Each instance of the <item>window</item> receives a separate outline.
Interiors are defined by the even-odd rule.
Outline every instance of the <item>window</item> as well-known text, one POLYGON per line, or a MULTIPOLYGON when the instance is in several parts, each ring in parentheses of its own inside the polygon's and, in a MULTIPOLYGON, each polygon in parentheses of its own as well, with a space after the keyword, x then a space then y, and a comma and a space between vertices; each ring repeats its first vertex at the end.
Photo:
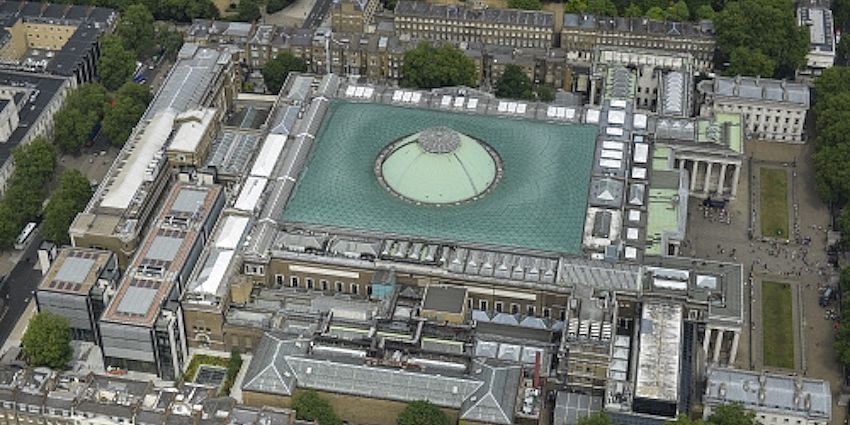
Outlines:
POLYGON ((275 277, 275 283, 278 287, 283 286, 284 278, 284 276, 280 274, 276 274, 275 277))
POLYGON ((295 276, 291 276, 290 279, 290 287, 291 287, 295 288, 299 286, 299 277, 295 276))
POLYGON ((546 318, 550 318, 551 316, 551 309, 549 308, 543 308, 543 317, 546 318))
POLYGON ((314 283, 313 279, 308 277, 309 278, 305 278, 305 281, 307 289, 314 289, 314 283))
POLYGON ((467 301, 467 305, 468 309, 473 309, 473 304, 474 300, 472 298, 468 298, 467 301))
POLYGON ((526 311, 528 316, 534 316, 536 311, 536 309, 534 305, 527 305, 527 307, 526 311))
POLYGON ((352 283, 350 286, 350 292, 355 295, 358 295, 359 293, 359 288, 357 284, 356 283, 352 283))
POLYGON ((328 291, 329 289, 329 282, 326 280, 320 280, 321 290, 324 291, 328 291))
POLYGON ((343 282, 337 281, 336 280, 335 285, 336 292, 342 292, 344 291, 343 286, 343 282))
POLYGON ((564 321, 566 317, 566 312, 567 311, 563 310, 561 311, 560 312, 559 317, 560 319, 558 320, 564 321))
POLYGON ((515 314, 514 315, 519 313, 519 305, 515 303, 512 303, 511 306, 511 311, 510 309, 511 314, 515 314))
POLYGON ((499 301, 495 302, 495 311, 499 313, 501 313, 503 310, 503 302, 499 301))
POLYGON ((482 300, 479 300, 479 309, 483 311, 488 311, 488 304, 487 300, 482 300))
POLYGON ((372 287, 372 285, 367 285, 367 295, 370 296, 371 296, 373 292, 372 287))

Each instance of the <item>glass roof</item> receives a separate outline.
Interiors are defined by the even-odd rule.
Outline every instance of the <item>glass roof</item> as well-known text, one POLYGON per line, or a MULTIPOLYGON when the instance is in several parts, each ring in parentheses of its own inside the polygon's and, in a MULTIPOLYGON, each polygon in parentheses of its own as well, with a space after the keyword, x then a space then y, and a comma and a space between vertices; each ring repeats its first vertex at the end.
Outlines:
POLYGON ((435 240, 453 241, 571 253, 580 252, 596 133, 596 126, 556 123, 455 113, 378 104, 350 103, 336 100, 331 102, 323 121, 306 167, 282 215, 283 222, 363 230, 384 234, 425 237, 435 240), (375 174, 376 160, 388 144, 434 126, 446 126, 479 141, 485 141, 501 158, 503 175, 491 192, 477 200, 456 205, 419 205, 399 198, 385 189, 375 174))

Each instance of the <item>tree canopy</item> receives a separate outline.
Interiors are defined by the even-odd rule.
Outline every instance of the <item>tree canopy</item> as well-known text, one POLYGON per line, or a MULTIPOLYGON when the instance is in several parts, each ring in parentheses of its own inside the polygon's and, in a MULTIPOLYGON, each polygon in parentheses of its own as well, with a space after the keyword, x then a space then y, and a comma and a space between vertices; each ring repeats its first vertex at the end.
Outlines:
POLYGON ((270 14, 277 12, 285 8, 291 4, 293 0, 268 0, 266 6, 266 12, 270 14))
POLYGON ((414 401, 407 404, 404 410, 398 415, 398 425, 450 425, 451 422, 446 414, 438 407, 428 401, 414 401))
POLYGON ((97 84, 86 83, 69 93, 63 106, 54 116, 54 135, 59 147, 63 152, 78 153, 80 149, 90 137, 92 131, 101 118, 108 98, 106 91, 103 87, 97 84))
POLYGON ((503 74, 497 82, 495 86, 495 93, 496 97, 505 98, 529 100, 534 99, 534 94, 532 88, 532 82, 519 65, 510 64, 505 66, 503 74))
POLYGON ((542 3, 538 0, 508 0, 507 4, 509 8, 515 9, 532 10, 540 10, 542 7, 542 3))
POLYGON ((139 3, 128 6, 122 14, 115 33, 121 38, 126 48, 134 52, 136 57, 140 57, 153 48, 155 40, 154 18, 150 10, 144 4, 139 3))
POLYGON ((317 392, 313 390, 307 390, 303 391, 298 391, 293 398, 291 408, 296 411, 296 417, 300 420, 315 421, 320 425, 342 425, 341 419, 337 416, 329 402, 321 398, 317 392))
POLYGON ((760 51, 741 46, 734 49, 730 54, 730 66, 726 73, 731 75, 772 76, 776 68, 776 62, 760 51))
POLYGON ((237 14, 236 19, 240 21, 248 22, 252 22, 258 20, 261 16, 260 7, 260 3, 256 0, 240 0, 240 1, 237 7, 237 14))
POLYGON ((423 42, 415 48, 405 52, 404 61, 401 71, 401 86, 426 89, 450 86, 477 86, 475 63, 458 49, 448 44, 436 47, 423 42))
POLYGON ((46 187, 53 175, 56 163, 56 151, 52 144, 42 138, 37 138, 29 143, 18 146, 12 151, 15 168, 9 180, 5 194, 0 204, 0 248, 8 248, 12 247, 18 234, 25 223, 34 219, 40 214, 43 201, 46 195, 46 187))
MULTIPOLYGON (((715 16, 716 39, 722 61, 729 60, 730 65, 728 71, 765 71, 768 64, 765 59, 775 61, 773 72, 769 75, 760 76, 778 78, 793 77, 796 69, 805 64, 807 54, 809 50, 809 32, 807 28, 798 26, 790 0, 734 0, 727 3, 723 9, 715 16), (754 61, 750 57, 758 53, 762 55, 754 61), (742 47, 749 51, 741 51, 742 47)), ((753 77, 758 74, 747 73, 753 77)))
POLYGON ((164 50, 164 54, 168 56, 174 56, 180 49, 183 43, 183 34, 165 23, 157 23, 155 26, 155 35, 158 48, 164 50))
POLYGON ((816 189, 821 198, 826 202, 833 203, 836 208, 850 208, 846 205, 850 198, 850 125, 848 125, 850 115, 844 102, 850 101, 850 68, 840 66, 836 66, 824 71, 815 82, 815 124, 816 132, 814 160, 816 189))
POLYGON ((116 93, 111 106, 107 107, 102 123, 102 130, 113 146, 122 146, 129 137, 132 130, 145 111, 151 99, 151 95, 148 86, 136 84, 132 82, 127 82, 116 93))
POLYGON ((64 317, 46 312, 42 312, 35 315, 30 321, 22 340, 23 349, 29 365, 35 367, 45 366, 61 370, 65 368, 67 363, 71 360, 72 350, 70 345, 71 337, 68 321, 64 317))
POLYGON ((690 14, 687 3, 683 0, 679 0, 668 7, 667 12, 667 20, 672 21, 678 21, 676 22, 686 21, 690 18, 690 14))
POLYGON ((617 8, 612 0, 568 0, 565 4, 565 12, 572 13, 588 13, 597 15, 612 16, 617 16, 618 14, 617 8))
POLYGON ((99 80, 107 90, 115 90, 131 78, 135 68, 135 54, 130 50, 125 49, 124 45, 120 39, 113 35, 107 35, 102 38, 101 45, 101 55, 98 64, 98 72, 99 80))
POLYGON ((268 92, 275 94, 279 93, 286 79, 290 72, 304 72, 307 68, 306 62, 302 58, 294 56, 288 52, 282 52, 273 59, 268 61, 263 68, 261 72, 268 92))
POLYGON ((649 19, 656 20, 660 21, 665 19, 666 15, 665 10, 658 6, 654 6, 647 10, 646 15, 649 19))
POLYGON ((92 193, 90 182, 79 170, 71 169, 66 171, 61 175, 57 189, 55 189, 45 210, 42 228, 42 234, 46 240, 51 240, 60 245, 68 244, 70 242, 68 230, 76 215, 83 210, 91 197, 92 193))

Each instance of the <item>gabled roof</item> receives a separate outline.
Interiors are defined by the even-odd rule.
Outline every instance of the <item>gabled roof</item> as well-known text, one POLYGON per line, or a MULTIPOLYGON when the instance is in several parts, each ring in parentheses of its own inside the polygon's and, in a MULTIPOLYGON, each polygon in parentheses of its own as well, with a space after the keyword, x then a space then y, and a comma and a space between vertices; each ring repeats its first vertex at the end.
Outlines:
POLYGON ((513 423, 515 406, 517 398, 517 390, 521 376, 521 368, 516 365, 508 365, 500 366, 488 364, 480 360, 475 362, 473 376, 484 380, 478 388, 463 404, 460 419, 478 422, 509 425, 513 423))
POLYGON ((286 360, 286 353, 305 352, 309 343, 308 339, 296 337, 288 338, 280 338, 267 333, 261 340, 255 352, 243 382, 243 390, 285 395, 291 395, 295 389, 296 379, 295 374, 286 360))

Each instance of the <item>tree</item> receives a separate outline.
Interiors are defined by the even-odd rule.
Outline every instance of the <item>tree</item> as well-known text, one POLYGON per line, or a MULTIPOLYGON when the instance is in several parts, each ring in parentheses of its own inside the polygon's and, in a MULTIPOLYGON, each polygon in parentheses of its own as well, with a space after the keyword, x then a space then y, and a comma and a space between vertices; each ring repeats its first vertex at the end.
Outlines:
POLYGON ((754 413, 743 408, 740 404, 735 403, 733 404, 721 405, 712 409, 712 412, 708 419, 708 423, 712 425, 759 425, 759 421, 756 421, 754 413))
POLYGON ((667 19, 671 21, 681 22, 689 20, 690 14, 687 3, 683 0, 679 0, 671 5, 667 10, 667 19))
POLYGON ((56 161, 56 150, 54 146, 44 138, 37 138, 28 143, 17 146, 12 152, 15 168, 13 175, 13 179, 19 179, 27 185, 38 187, 44 186, 52 177, 55 169, 56 161))
POLYGON ((240 0, 237 9, 237 20, 242 21, 248 22, 252 22, 258 20, 261 16, 261 14, 257 0, 240 0))
POLYGON ((266 13, 271 14, 277 12, 285 8, 291 4, 291 0, 268 0, 266 7, 266 13))
POLYGON ((513 64, 508 64, 505 68, 501 78, 495 83, 495 97, 528 100, 534 99, 534 94, 532 88, 532 83, 530 79, 525 73, 521 67, 513 64))
POLYGON ((708 4, 704 4, 699 6, 696 10, 696 16, 698 20, 715 20, 716 13, 712 7, 708 4))
POLYGON ((588 8, 588 4, 587 0, 568 0, 565 4, 564 9, 565 7, 565 12, 579 14, 587 12, 588 8))
POLYGON ((113 146, 122 146, 129 137, 132 130, 146 110, 147 106, 151 99, 151 95, 147 86, 128 82, 118 90, 114 99, 112 106, 107 108, 102 123, 102 130, 113 146))
POLYGON ((657 6, 654 6, 647 10, 646 16, 650 19, 653 20, 661 21, 665 20, 666 16, 665 12, 662 8, 657 6))
POLYGON ((623 15, 627 17, 639 17, 643 15, 643 13, 639 5, 638 5, 634 3, 629 3, 629 4, 624 10, 623 15))
POLYGON ((727 70, 727 74, 732 75, 739 75, 762 76, 769 77, 773 75, 776 65, 775 61, 768 57, 760 51, 741 46, 736 48, 731 52, 729 61, 730 65, 727 70))
POLYGON ((577 425, 611 425, 612 423, 611 419, 606 413, 602 412, 597 412, 589 416, 582 418, 577 421, 577 425))
POLYGON ((399 414, 397 424, 400 425, 450 425, 451 421, 443 411, 429 401, 414 401, 407 404, 404 410, 399 414))
MULTIPOLYGON (((836 223, 838 228, 846 237, 850 237, 850 207, 846 206, 840 209, 838 216, 836 218, 836 223)), ((845 275, 844 270, 842 270, 842 280, 841 282, 843 287, 845 281, 844 279, 845 275)), ((850 280, 846 283, 850 284, 850 280)))
POLYGON ((83 84, 69 94, 64 105, 54 116, 54 137, 61 151, 76 153, 89 138, 94 127, 101 119, 104 107, 107 101, 107 93, 102 86, 95 84, 83 84))
POLYGON ((733 51, 742 47, 758 52, 776 63, 773 75, 762 75, 780 78, 794 76, 796 69, 805 64, 809 46, 808 29, 797 25, 790 0, 735 0, 727 3, 715 18, 716 38, 721 60, 729 60, 733 51))
POLYGON ((183 43, 183 34, 164 23, 157 23, 155 31, 158 48, 164 51, 164 55, 172 57, 179 51, 183 43))
POLYGON ((554 101, 555 97, 555 91, 553 87, 548 85, 539 85, 536 90, 537 97, 539 101, 546 102, 550 102, 554 101))
POLYGON ((534 10, 540 10, 542 7, 540 0, 508 0, 507 4, 509 8, 513 9, 534 10))
POLYGON ((568 0, 565 5, 565 12, 570 13, 588 13, 603 16, 617 16, 618 14, 616 4, 611 0, 568 0))
POLYGON ((320 425, 341 425, 342 422, 333 410, 330 404, 319 396, 317 392, 313 390, 308 390, 304 391, 298 391, 293 398, 291 408, 296 411, 296 417, 300 420, 315 421, 320 425))
POLYGON ((306 63, 302 58, 294 56, 288 52, 282 52, 273 59, 267 62, 261 71, 263 76, 266 87, 268 92, 275 94, 279 93, 287 77, 290 72, 304 72, 307 68, 306 63))
POLYGON ((821 198, 826 202, 836 202, 840 206, 850 199, 850 143, 841 143, 843 144, 818 146, 813 158, 815 167, 815 175, 816 189, 821 198))
POLYGON ((89 180, 77 170, 71 169, 62 174, 59 180, 59 185, 53 193, 44 213, 44 221, 42 229, 45 239, 53 241, 60 245, 70 243, 68 230, 76 215, 84 209, 91 197, 92 192, 89 180))
POLYGON ((62 370, 70 360, 72 355, 72 350, 70 345, 71 337, 68 322, 64 317, 45 312, 35 315, 30 321, 22 340, 23 349, 29 365, 34 367, 45 366, 62 370))
POLYGON ((107 35, 102 38, 101 55, 98 64, 98 70, 99 80, 107 90, 115 90, 119 87, 131 77, 135 68, 135 56, 133 52, 124 48, 124 44, 115 36, 111 35, 107 35))
POLYGON ((151 49, 155 40, 154 25, 154 18, 150 10, 143 4, 132 4, 123 12, 115 33, 120 37, 125 47, 129 50, 133 51, 137 57, 140 57, 151 49))
POLYGON ((413 49, 406 51, 404 57, 404 62, 401 69, 401 86, 427 89, 450 86, 476 86, 477 78, 474 62, 458 49, 450 45, 446 44, 436 48, 424 42, 413 49))

